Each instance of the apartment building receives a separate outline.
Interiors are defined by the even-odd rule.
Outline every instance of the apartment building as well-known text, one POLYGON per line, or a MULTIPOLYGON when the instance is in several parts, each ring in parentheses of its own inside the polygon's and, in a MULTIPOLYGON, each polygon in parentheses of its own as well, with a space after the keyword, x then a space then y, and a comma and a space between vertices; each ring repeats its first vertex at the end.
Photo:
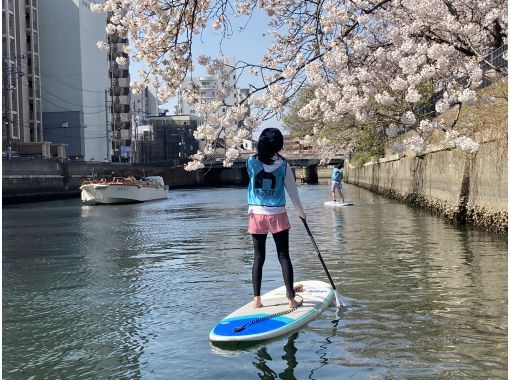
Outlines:
MULTIPOLYGON (((128 38, 117 34, 112 34, 107 36, 107 40, 109 47, 108 55, 109 95, 110 115, 109 122, 110 136, 109 149, 112 162, 117 161, 129 162, 132 156, 131 137, 132 118, 131 111, 131 98, 129 64, 129 58, 128 54, 124 52, 124 47, 128 45, 128 38), (117 61, 118 56, 124 58, 125 62, 120 64, 117 61)), ((112 16, 109 13, 108 17, 112 16)))
MULTIPOLYGON (((187 78, 183 83, 177 93, 177 101, 176 114, 181 115, 191 115, 204 118, 207 116, 195 110, 195 107, 189 104, 184 100, 182 95, 187 88, 193 83, 197 84, 200 88, 200 95, 202 99, 207 102, 212 101, 216 98, 218 89, 224 84, 218 76, 212 76, 208 75, 195 78, 187 78)), ((246 98, 249 92, 249 89, 242 89, 237 87, 236 82, 236 75, 233 70, 229 75, 227 80, 233 87, 232 91, 227 96, 224 101, 225 105, 219 108, 217 112, 219 116, 223 115, 229 106, 237 105, 242 100, 246 98)), ((235 67, 235 58, 229 57, 224 59, 224 61, 228 66, 235 67)))
POLYGON ((41 80, 39 50, 38 2, 34 0, 2 0, 2 122, 2 150, 16 150, 19 143, 37 143, 43 141, 41 102, 41 80))

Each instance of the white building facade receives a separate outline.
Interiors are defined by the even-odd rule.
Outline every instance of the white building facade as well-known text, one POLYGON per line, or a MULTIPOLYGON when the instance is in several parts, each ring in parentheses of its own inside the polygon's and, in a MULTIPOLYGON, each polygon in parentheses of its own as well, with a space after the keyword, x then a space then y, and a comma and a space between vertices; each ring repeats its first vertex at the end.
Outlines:
MULTIPOLYGON (((218 116, 224 115, 229 105, 230 106, 238 105, 240 101, 247 97, 249 89, 241 89, 236 86, 236 76, 235 71, 229 72, 228 79, 222 79, 218 76, 201 76, 193 79, 187 78, 183 83, 177 93, 178 103, 176 107, 176 114, 181 115, 191 115, 204 118, 207 116, 197 111, 195 107, 187 103, 182 96, 185 90, 193 83, 199 86, 201 99, 207 102, 217 99, 218 89, 224 85, 225 80, 232 86, 232 90, 227 95, 224 100, 225 106, 220 106, 217 112, 218 116)), ((235 59, 230 57, 224 59, 225 64, 231 67, 235 67, 235 59)))
POLYGON ((160 111, 159 108, 159 101, 157 97, 157 89, 152 86, 147 86, 142 93, 138 94, 131 94, 132 104, 132 115, 138 117, 139 122, 145 121, 148 117, 152 117, 159 116, 160 111))
POLYGON ((106 52, 98 49, 95 43, 105 40, 106 14, 90 12, 91 0, 53 0, 39 2, 39 36, 42 91, 42 108, 43 130, 46 140, 66 144, 68 155, 78 157, 85 160, 102 161, 109 160, 107 151, 109 128, 107 119, 109 78, 108 56, 106 52))

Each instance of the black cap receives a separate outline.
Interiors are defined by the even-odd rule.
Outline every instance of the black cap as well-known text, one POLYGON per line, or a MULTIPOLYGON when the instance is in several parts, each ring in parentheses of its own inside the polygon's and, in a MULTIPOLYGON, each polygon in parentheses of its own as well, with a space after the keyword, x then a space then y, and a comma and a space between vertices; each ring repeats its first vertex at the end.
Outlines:
POLYGON ((276 128, 265 128, 260 135, 257 146, 257 153, 264 155, 271 155, 275 154, 280 151, 283 147, 283 136, 280 130, 276 128))

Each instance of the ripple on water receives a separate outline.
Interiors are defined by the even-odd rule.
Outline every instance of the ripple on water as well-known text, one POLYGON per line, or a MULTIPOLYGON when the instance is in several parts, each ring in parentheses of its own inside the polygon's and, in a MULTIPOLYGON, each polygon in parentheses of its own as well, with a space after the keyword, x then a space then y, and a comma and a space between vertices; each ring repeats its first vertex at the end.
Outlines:
MULTIPOLYGON (((77 199, 6 207, 3 211, 3 376, 14 378, 201 378, 299 378, 326 379, 351 378, 507 378, 507 240, 471 228, 456 228, 429 214, 347 185, 345 190, 356 206, 339 210, 322 207, 329 196, 328 186, 300 186, 300 191, 312 232, 338 290, 351 305, 338 311, 332 307, 295 334, 231 351, 223 351, 209 344, 208 333, 217 321, 251 299, 252 242, 246 231, 247 221, 244 189, 172 190, 170 199, 161 202, 107 207, 81 206, 77 199)), ((290 205, 290 248, 296 280, 327 278, 300 220, 290 205)), ((284 284, 273 241, 269 237, 263 282, 263 292, 284 284)))

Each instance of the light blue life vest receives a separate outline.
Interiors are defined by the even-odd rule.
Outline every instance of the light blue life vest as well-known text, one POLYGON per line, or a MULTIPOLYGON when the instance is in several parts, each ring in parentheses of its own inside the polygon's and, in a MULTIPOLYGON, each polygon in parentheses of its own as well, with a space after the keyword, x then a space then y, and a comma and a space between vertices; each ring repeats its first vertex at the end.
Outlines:
POLYGON ((284 178, 285 180, 286 168, 287 164, 285 159, 279 168, 270 173, 264 171, 263 163, 254 156, 247 159, 247 168, 250 179, 248 189, 248 203, 251 205, 274 207, 285 206, 286 202, 285 197, 284 178))
POLYGON ((342 181, 343 177, 343 169, 334 168, 331 178, 333 180, 338 182, 342 181))

